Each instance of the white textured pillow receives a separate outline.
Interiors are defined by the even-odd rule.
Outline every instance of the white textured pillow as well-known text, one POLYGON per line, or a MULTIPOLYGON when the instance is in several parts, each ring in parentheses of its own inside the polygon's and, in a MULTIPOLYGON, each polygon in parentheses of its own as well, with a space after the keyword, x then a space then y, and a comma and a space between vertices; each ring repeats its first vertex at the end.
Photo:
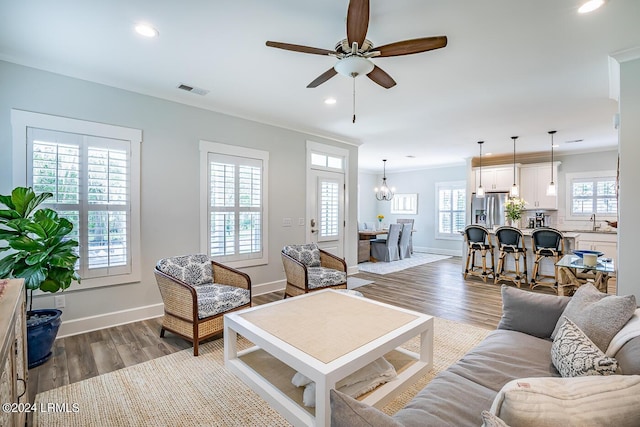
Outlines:
POLYGON ((615 374, 618 366, 617 361, 613 358, 607 357, 586 335, 583 331, 579 328, 568 318, 564 316, 564 322, 558 331, 553 342, 551 350, 551 358, 554 365, 562 377, 574 377, 590 375, 610 375, 615 374))
POLYGON ((606 426, 627 427, 637 427, 640 419, 640 375, 617 375, 608 377, 593 376, 570 378, 554 378, 550 377, 532 378, 525 378, 511 381, 502 388, 494 400, 491 411, 508 425, 514 426, 523 425, 541 427, 561 426, 566 427, 606 426))

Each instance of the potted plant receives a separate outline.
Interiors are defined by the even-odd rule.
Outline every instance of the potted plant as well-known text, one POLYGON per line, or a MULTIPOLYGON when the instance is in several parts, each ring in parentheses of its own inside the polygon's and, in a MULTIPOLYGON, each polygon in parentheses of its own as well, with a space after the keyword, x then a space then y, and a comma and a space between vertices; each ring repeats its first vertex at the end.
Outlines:
POLYGON ((507 200, 505 206, 506 217, 509 221, 509 225, 514 227, 518 227, 518 222, 522 216, 522 212, 525 207, 527 203, 524 199, 512 197, 507 200))
POLYGON ((78 242, 68 237, 73 228, 73 224, 65 218, 60 217, 53 209, 37 207, 54 195, 50 193, 43 193, 36 195, 32 188, 16 187, 9 196, 0 195, 0 202, 8 209, 0 209, 0 241, 5 242, 6 246, 0 247, 0 252, 8 252, 0 261, 0 278, 4 277, 23 278, 28 293, 27 332, 29 368, 43 364, 51 355, 51 349, 61 322, 60 318, 62 311, 55 309, 32 310, 33 290, 39 290, 54 293, 68 288, 74 280, 81 282, 75 271, 75 265, 78 259, 77 250, 78 242))

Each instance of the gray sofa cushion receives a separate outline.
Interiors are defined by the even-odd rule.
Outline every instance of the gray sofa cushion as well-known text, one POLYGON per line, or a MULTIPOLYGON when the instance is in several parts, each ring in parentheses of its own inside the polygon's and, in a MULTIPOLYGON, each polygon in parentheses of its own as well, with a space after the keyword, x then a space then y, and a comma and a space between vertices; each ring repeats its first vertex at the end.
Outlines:
MULTIPOLYGON (((633 315, 636 309, 635 295, 623 296, 615 296, 602 293, 593 285, 588 283, 578 288, 562 315, 570 319, 588 336, 599 349, 605 352, 612 339, 633 315)), ((564 321, 559 319, 552 335, 553 339, 564 321)))
POLYGON ((331 420, 331 427, 403 427, 389 416, 375 408, 361 402, 345 394, 335 390, 330 390, 331 420))
POLYGON ((640 375, 640 336, 632 339, 625 344, 615 355, 616 361, 617 359, 621 373, 625 375, 640 375))
POLYGON ((489 408, 498 392, 506 383, 514 379, 525 377, 556 377, 560 375, 550 361, 551 341, 543 340, 520 332, 504 330, 492 331, 482 342, 465 354, 461 360, 437 376, 402 409, 392 417, 405 426, 440 426, 444 425, 461 426, 482 425, 481 412, 489 408), (471 398, 460 398, 467 395, 471 398))
POLYGON ((517 331, 525 333, 541 338, 550 338, 558 320, 571 299, 570 297, 560 297, 553 295, 539 294, 503 285, 501 286, 503 314, 497 329, 503 329, 517 331))

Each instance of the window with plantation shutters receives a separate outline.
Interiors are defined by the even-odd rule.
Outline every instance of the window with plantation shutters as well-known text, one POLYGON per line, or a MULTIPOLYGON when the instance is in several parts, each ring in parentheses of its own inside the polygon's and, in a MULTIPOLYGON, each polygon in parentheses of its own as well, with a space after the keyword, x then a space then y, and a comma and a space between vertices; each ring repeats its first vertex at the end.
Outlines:
POLYGON ((333 240, 339 235, 340 229, 339 219, 340 193, 339 188, 340 182, 333 180, 324 178, 319 181, 320 199, 319 232, 318 240, 333 240))
POLYGON ((237 266, 252 265, 265 262, 266 253, 265 212, 265 178, 268 153, 244 148, 202 141, 201 151, 206 159, 205 165, 206 213, 205 251, 214 259, 237 266))
POLYGON ((580 220, 584 220, 589 219, 594 213, 598 219, 616 217, 618 208, 616 171, 596 171, 598 172, 574 173, 567 173, 565 177, 567 184, 567 206, 568 212, 567 219, 580 220))
POLYGON ((43 206, 51 208, 73 223, 74 228, 70 237, 79 241, 77 269, 84 288, 140 281, 140 239, 139 174, 141 131, 133 129, 41 114, 12 110, 12 119, 15 135, 23 128, 26 138, 14 137, 14 148, 25 157, 24 167, 25 185, 33 187, 36 193, 49 192, 54 195, 43 206))
POLYGON ((452 183, 439 183, 436 185, 437 189, 437 210, 437 236, 440 238, 460 238, 460 232, 464 230, 465 224, 466 198, 465 182, 454 182, 452 183))

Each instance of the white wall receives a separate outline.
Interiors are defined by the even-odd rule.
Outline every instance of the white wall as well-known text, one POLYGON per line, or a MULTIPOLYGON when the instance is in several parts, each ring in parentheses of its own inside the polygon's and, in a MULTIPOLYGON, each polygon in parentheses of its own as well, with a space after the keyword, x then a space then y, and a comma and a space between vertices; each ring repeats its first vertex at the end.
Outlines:
POLYGON ((620 63, 620 125, 619 129, 620 179, 619 196, 618 267, 618 295, 634 294, 640 304, 640 284, 636 267, 639 255, 640 229, 640 193, 639 189, 640 179, 640 60, 636 55, 636 59, 620 63))
POLYGON ((381 185, 382 175, 376 175, 372 183, 370 173, 360 173, 360 194, 362 198, 360 202, 361 211, 359 213, 360 220, 374 220, 378 214, 383 214, 385 223, 394 223, 399 218, 415 218, 414 227, 416 231, 413 236, 413 245, 415 249, 444 254, 460 255, 462 237, 449 240, 435 238, 437 226, 436 216, 436 182, 467 181, 467 168, 465 164, 458 166, 443 167, 387 174, 388 185, 396 187, 397 193, 418 193, 418 215, 399 215, 390 213, 391 203, 376 200, 372 189, 381 185), (368 182, 369 188, 364 188, 364 182, 368 182))
MULTIPOLYGON (((357 147, 313 136, 131 92, 0 61, 0 194, 9 194, 12 188, 12 148, 10 112, 12 108, 136 128, 143 131, 141 178, 142 246, 142 281, 137 283, 83 290, 81 285, 65 290, 66 302, 62 335, 72 327, 99 327, 102 321, 134 320, 136 316, 162 312, 161 299, 153 274, 156 261, 164 257, 198 252, 200 246, 199 213, 199 140, 206 140, 270 151, 269 204, 269 265, 242 269, 251 276, 254 289, 273 284, 283 286, 284 275, 280 254, 283 244, 305 242, 305 231, 303 226, 281 227, 283 217, 304 218, 306 214, 305 157, 307 140, 339 146, 349 150, 350 156, 347 196, 353 207, 346 215, 348 225, 346 259, 348 265, 355 266, 357 261, 356 205, 357 201, 357 147)), ((47 294, 37 298, 34 307, 53 307, 53 295, 47 294)))

